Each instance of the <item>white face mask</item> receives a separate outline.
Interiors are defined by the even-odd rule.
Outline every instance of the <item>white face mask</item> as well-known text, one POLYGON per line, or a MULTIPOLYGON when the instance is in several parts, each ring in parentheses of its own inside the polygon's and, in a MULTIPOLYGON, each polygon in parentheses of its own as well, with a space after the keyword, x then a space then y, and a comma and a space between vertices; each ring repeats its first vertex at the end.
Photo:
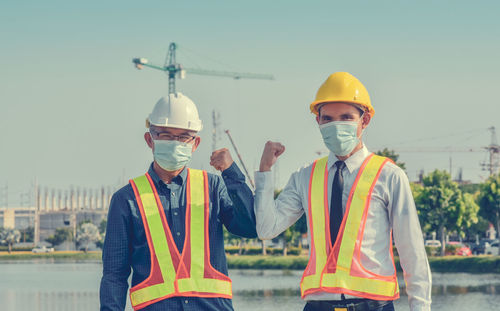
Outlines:
POLYGON ((154 144, 154 149, 153 153, 155 161, 160 167, 168 171, 175 171, 183 167, 191 160, 192 154, 192 145, 187 143, 176 141, 178 140, 153 140, 154 144))
POLYGON ((320 125, 319 126, 324 142, 327 148, 333 153, 338 156, 345 156, 352 152, 353 149, 358 145, 360 141, 360 137, 357 136, 357 132, 359 121, 333 121, 328 123, 320 125))

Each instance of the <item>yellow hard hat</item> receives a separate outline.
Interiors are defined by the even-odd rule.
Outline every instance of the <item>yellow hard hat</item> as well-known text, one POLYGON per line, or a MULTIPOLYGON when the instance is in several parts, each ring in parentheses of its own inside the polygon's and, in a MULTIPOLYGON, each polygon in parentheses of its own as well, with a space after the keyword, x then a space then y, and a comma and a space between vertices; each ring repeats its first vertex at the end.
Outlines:
POLYGON ((321 104, 326 103, 338 102, 354 104, 364 111, 368 111, 372 118, 375 112, 370 100, 368 92, 362 83, 355 77, 349 73, 345 72, 337 72, 330 75, 324 83, 320 87, 316 95, 315 101, 311 103, 310 108, 311 112, 318 115, 318 108, 321 104))

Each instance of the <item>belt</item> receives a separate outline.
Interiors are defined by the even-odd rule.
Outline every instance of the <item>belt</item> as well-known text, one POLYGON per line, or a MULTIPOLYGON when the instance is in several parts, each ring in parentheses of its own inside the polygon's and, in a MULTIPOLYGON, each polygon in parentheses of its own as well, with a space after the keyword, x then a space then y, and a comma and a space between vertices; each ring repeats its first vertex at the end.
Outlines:
POLYGON ((344 299, 346 300, 330 301, 308 301, 304 310, 311 311, 368 311, 376 309, 384 306, 388 304, 392 303, 392 301, 382 301, 366 299, 344 299))

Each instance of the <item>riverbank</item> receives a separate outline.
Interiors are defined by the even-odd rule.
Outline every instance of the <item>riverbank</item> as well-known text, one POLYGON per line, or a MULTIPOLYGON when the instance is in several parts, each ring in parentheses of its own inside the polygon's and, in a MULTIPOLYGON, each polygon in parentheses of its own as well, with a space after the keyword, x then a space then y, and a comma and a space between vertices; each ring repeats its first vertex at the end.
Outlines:
MULTIPOLYGON (((443 257, 429 257, 429 263, 432 271, 446 273, 455 272, 478 273, 500 273, 500 256, 471 256, 467 257, 453 256, 447 256, 443 257)), ((308 259, 306 256, 289 256, 285 257, 263 256, 228 256, 228 264, 230 268, 237 269, 277 269, 302 270, 306 267, 308 259)), ((395 257, 397 271, 402 271, 399 263, 399 259, 395 257)))
POLYGON ((4 261, 17 260, 47 259, 62 260, 87 261, 101 261, 102 252, 98 251, 90 251, 86 253, 79 251, 59 251, 47 253, 35 253, 28 251, 20 251, 18 252, 13 252, 9 254, 8 252, 0 252, 0 262, 4 261))
MULTIPOLYGON (((428 257, 432 272, 455 272, 478 273, 500 273, 500 256, 471 256, 467 257, 451 256, 443 257, 428 257)), ((228 265, 230 269, 270 269, 293 270, 302 270, 306 267, 308 259, 307 256, 263 256, 255 255, 249 256, 227 255, 228 265)), ((86 252, 65 251, 63 252, 41 253, 37 254, 29 252, 13 252, 9 254, 6 252, 0 252, 0 261, 41 259, 58 260, 91 261, 101 261, 101 252, 86 252)), ((396 267, 401 271, 398 258, 395 258, 396 262, 396 267)))

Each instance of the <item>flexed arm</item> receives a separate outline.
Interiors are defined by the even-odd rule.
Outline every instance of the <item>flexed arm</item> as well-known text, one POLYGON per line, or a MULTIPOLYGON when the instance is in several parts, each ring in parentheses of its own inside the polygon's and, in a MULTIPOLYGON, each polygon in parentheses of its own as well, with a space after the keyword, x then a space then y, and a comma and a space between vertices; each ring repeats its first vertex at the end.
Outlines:
POLYGON ((254 198, 252 192, 245 181, 245 177, 234 162, 228 149, 224 148, 213 152, 210 159, 210 164, 216 169, 222 172, 222 178, 224 182, 217 183, 219 204, 220 208, 219 213, 219 218, 226 227, 228 231, 239 236, 250 238, 254 238, 257 236, 255 226, 255 217, 253 207, 254 198))
POLYGON ((297 173, 292 174, 288 183, 275 201, 274 198, 274 184, 272 179, 271 168, 276 162, 279 156, 283 154, 285 150, 285 146, 278 142, 274 142, 268 141, 265 145, 261 159, 259 172, 255 173, 255 181, 256 185, 254 206, 255 212, 258 236, 262 239, 269 239, 274 238, 298 220, 303 213, 300 195, 298 191, 298 178, 297 173))

